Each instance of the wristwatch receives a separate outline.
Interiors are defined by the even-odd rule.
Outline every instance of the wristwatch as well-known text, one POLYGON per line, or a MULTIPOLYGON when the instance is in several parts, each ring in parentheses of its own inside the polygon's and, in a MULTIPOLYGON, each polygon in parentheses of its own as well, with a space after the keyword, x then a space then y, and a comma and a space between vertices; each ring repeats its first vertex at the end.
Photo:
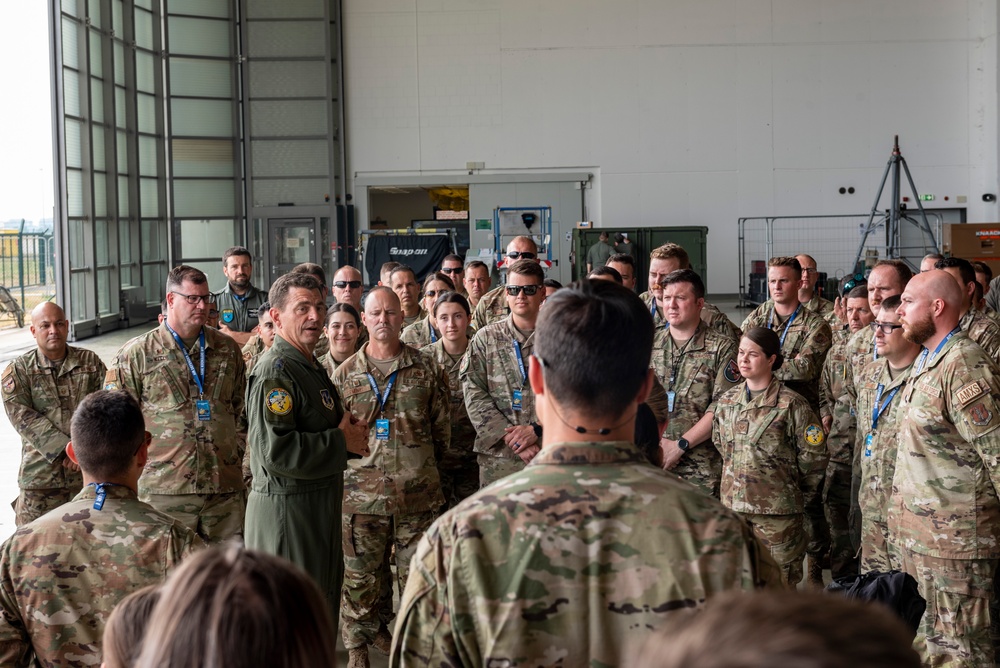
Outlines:
POLYGON ((685 451, 689 449, 690 445, 689 441, 681 436, 677 441, 677 445, 680 450, 685 451))

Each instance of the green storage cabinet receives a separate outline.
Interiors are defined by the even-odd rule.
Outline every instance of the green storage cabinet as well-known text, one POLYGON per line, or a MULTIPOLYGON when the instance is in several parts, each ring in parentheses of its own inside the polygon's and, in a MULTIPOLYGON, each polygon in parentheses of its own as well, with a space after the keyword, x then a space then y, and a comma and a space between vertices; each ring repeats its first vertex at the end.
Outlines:
POLYGON ((697 272, 707 286, 708 282, 707 269, 707 241, 708 227, 700 226, 684 227, 614 228, 573 229, 573 246, 576 258, 572 274, 574 281, 586 275, 586 260, 589 249, 598 242, 601 231, 609 233, 609 241, 613 246, 614 234, 623 233, 631 240, 636 261, 637 292, 642 293, 648 289, 649 253, 654 249, 666 243, 673 242, 683 247, 689 255, 693 271, 697 272))

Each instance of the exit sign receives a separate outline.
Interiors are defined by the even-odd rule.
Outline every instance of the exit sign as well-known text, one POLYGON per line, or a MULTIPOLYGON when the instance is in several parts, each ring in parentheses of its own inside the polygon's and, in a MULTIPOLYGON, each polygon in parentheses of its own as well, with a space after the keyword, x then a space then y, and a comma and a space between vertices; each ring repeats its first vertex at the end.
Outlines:
POLYGON ((935 199, 935 195, 931 194, 922 194, 919 198, 923 201, 934 201, 935 199))

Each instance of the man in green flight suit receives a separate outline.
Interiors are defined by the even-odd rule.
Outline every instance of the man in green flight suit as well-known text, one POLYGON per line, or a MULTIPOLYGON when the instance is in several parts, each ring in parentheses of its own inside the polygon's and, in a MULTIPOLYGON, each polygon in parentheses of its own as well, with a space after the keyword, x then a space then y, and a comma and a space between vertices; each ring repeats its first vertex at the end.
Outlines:
POLYGON ((248 380, 247 409, 253 481, 247 507, 245 537, 247 546, 287 558, 311 575, 327 598, 336 625, 343 572, 340 523, 343 494, 343 474, 349 457, 368 455, 368 428, 343 410, 339 395, 312 352, 325 322, 326 308, 320 283, 310 274, 290 273, 279 278, 270 289, 269 300, 276 333, 272 347, 259 358, 248 380))

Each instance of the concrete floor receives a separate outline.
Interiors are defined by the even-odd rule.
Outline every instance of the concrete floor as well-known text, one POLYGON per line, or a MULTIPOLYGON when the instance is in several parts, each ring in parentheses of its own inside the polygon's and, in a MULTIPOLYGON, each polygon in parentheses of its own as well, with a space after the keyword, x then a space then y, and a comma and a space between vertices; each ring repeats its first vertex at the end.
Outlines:
MULTIPOLYGON (((0 420, 0 541, 6 540, 14 531, 14 514, 11 506, 5 500, 14 501, 18 495, 17 478, 20 459, 20 440, 5 412, 0 420)), ((70 344, 96 352, 106 364, 110 365, 118 349, 131 338, 150 330, 152 323, 118 331, 70 344)), ((35 344, 28 327, 18 329, 11 323, 0 330, 0 374, 12 359, 32 349, 35 344)), ((739 326, 749 309, 740 309, 734 300, 713 302, 739 326)), ((371 665, 375 668, 388 667, 388 659, 379 655, 373 649, 370 653, 371 665)), ((338 634, 338 663, 347 664, 347 653, 338 634)))

